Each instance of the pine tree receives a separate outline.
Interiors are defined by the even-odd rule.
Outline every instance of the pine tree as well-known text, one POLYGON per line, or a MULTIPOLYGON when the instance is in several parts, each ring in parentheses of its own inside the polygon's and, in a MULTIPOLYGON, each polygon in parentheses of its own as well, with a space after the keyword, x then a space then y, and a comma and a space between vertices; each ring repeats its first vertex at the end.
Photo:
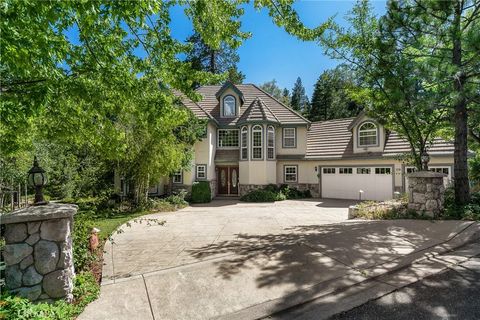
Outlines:
POLYGON ((191 63, 193 69, 201 71, 207 71, 214 74, 220 74, 227 73, 228 80, 234 83, 242 83, 245 77, 243 73, 238 70, 237 65, 239 61, 239 55, 233 47, 224 42, 223 41, 218 49, 212 48, 206 44, 198 33, 195 33, 187 39, 188 43, 192 44, 192 50, 187 54, 186 61, 191 63))
POLYGON ((305 93, 305 89, 303 85, 300 77, 298 77, 296 81, 292 90, 291 103, 291 107, 295 110, 301 112, 299 113, 303 113, 307 110, 308 106, 308 98, 305 93))

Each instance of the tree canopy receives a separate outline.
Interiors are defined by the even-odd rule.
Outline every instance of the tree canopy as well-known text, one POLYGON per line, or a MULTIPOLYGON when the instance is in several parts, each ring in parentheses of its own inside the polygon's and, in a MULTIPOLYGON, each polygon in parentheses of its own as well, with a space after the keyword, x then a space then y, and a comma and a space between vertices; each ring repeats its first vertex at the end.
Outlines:
POLYGON ((327 120, 341 118, 352 117, 358 115, 362 108, 359 102, 355 101, 353 97, 358 87, 356 83, 356 77, 352 71, 345 65, 341 65, 333 69, 324 71, 320 76, 315 84, 310 107, 308 114, 308 119, 312 121, 327 120))
POLYGON ((309 104, 308 97, 305 93, 305 89, 303 85, 300 77, 298 77, 293 87, 290 102, 291 107, 295 110, 301 112, 299 113, 305 114, 308 112, 309 104))

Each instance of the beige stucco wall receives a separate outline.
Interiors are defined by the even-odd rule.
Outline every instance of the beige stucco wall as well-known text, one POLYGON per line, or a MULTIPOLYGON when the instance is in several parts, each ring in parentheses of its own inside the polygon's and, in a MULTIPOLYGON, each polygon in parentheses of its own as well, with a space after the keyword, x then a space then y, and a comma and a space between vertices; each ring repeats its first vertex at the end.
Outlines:
MULTIPOLYGON (((207 134, 205 138, 200 141, 196 142, 194 146, 195 153, 194 154, 194 164, 202 164, 207 165, 207 179, 210 180, 215 179, 215 165, 214 160, 216 148, 216 127, 212 123, 208 123, 207 128, 207 134)), ((193 167, 193 171, 196 169, 193 167)))
POLYGON ((279 126, 276 130, 276 154, 279 155, 304 154, 306 153, 307 137, 307 125, 303 126, 297 126, 296 133, 296 148, 283 148, 283 128, 279 126))
POLYGON ((276 178, 276 161, 241 161, 239 164, 239 174, 240 184, 258 184, 262 185, 271 183, 273 184, 277 183, 276 178))

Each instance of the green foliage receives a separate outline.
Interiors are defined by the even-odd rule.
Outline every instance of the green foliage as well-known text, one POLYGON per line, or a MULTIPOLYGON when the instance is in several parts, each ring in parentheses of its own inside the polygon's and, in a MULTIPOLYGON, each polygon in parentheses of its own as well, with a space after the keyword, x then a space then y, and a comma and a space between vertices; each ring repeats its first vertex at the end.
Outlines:
POLYGON ((246 76, 237 70, 237 65, 240 59, 236 51, 236 48, 224 41, 220 43, 220 48, 215 48, 207 45, 202 38, 199 33, 195 33, 187 39, 187 43, 191 45, 191 50, 187 53, 186 61, 190 63, 193 69, 201 71, 205 71, 223 76, 213 78, 209 84, 217 84, 222 82, 228 80, 235 84, 242 83, 245 77, 246 76))
POLYGON ((469 160, 469 177, 473 187, 471 192, 480 192, 480 148, 479 148, 475 156, 469 160))
POLYGON ((192 185, 191 200, 192 203, 207 203, 211 201, 211 190, 209 182, 205 181, 198 181, 200 182, 196 182, 192 185))
POLYGON ((300 77, 298 77, 296 81, 292 90, 292 96, 291 94, 290 104, 293 109, 301 113, 308 113, 309 105, 308 97, 305 93, 305 89, 303 85, 300 77))
POLYGON ((269 184, 263 189, 259 189, 253 190, 241 197, 240 201, 251 202, 267 202, 280 201, 288 199, 298 199, 311 198, 312 196, 310 190, 301 191, 294 187, 290 187, 290 186, 286 184, 279 186, 273 184, 269 184))
POLYGON ((185 199, 187 192, 184 190, 183 190, 179 192, 179 193, 171 195, 165 198, 165 201, 179 208, 187 207, 188 203, 185 199))
POLYGON ((476 220, 480 220, 480 191, 472 192, 470 202, 464 205, 460 205, 455 202, 455 193, 453 188, 448 188, 445 192, 445 202, 444 204, 445 210, 442 216, 446 219, 453 219, 476 220))
POLYGON ((93 221, 94 211, 81 211, 76 214, 75 218, 72 236, 73 244, 73 258, 74 262, 75 270, 80 271, 84 271, 89 269, 91 263, 95 261, 96 257, 89 249, 89 239, 92 228, 96 226, 93 221))
POLYGON ((286 198, 284 194, 280 192, 274 192, 269 190, 257 189, 258 190, 253 190, 246 194, 240 198, 241 201, 250 202, 270 202, 286 200, 286 198))
POLYGON ((86 305, 97 298, 100 292, 100 288, 92 274, 88 272, 78 273, 75 279, 73 292, 74 302, 70 304, 63 301, 58 301, 52 304, 44 303, 32 303, 27 299, 14 296, 6 292, 2 293, 0 297, 0 318, 7 320, 23 320, 38 319, 59 320, 74 319, 82 312, 86 305))
POLYGON ((312 121, 327 120, 357 116, 362 109, 359 102, 355 100, 354 94, 359 88, 356 82, 357 78, 353 72, 345 65, 340 65, 333 69, 324 71, 320 76, 315 84, 308 115, 308 119, 312 121))

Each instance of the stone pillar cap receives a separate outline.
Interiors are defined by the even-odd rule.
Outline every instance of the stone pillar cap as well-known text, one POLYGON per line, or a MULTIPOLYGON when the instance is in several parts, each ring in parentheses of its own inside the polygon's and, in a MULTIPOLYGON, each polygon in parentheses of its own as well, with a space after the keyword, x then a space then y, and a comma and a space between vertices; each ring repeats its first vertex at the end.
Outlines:
POLYGON ((421 178, 441 178, 449 176, 447 174, 429 171, 418 171, 408 174, 407 173, 407 177, 421 178))
POLYGON ((78 211, 78 206, 73 204, 49 203, 46 205, 32 206, 14 211, 10 213, 6 214, 0 215, 0 224, 5 224, 22 223, 36 221, 55 219, 66 218, 71 218, 78 211))

